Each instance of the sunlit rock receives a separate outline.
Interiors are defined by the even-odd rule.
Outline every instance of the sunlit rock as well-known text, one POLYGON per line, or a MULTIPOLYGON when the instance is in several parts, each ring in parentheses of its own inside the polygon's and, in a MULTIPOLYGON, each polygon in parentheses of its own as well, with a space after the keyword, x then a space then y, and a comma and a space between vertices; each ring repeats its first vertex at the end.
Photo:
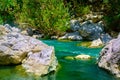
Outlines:
POLYGON ((82 54, 75 56, 67 56, 63 59, 70 60, 87 60, 92 58, 90 55, 82 54))
POLYGON ((28 35, 27 31, 25 30, 24 30, 20 32, 22 33, 20 34, 24 35, 28 35))
POLYGON ((104 45, 102 41, 100 40, 102 39, 96 39, 98 40, 93 40, 91 43, 90 47, 93 48, 95 48, 100 47, 104 45))
POLYGON ((58 36, 51 36, 51 39, 54 40, 58 39, 58 36))
POLYGON ((67 33, 63 36, 58 38, 60 40, 76 40, 77 41, 82 40, 82 38, 79 33, 80 32, 74 32, 72 33, 67 33))
POLYGON ((47 74, 52 71, 55 71, 56 69, 57 63, 58 65, 57 60, 54 53, 54 48, 53 47, 49 47, 47 48, 46 48, 38 52, 34 53, 30 52, 29 54, 28 52, 28 57, 22 61, 22 65, 26 70, 26 72, 33 73, 36 75, 40 76, 43 75, 47 74))
POLYGON ((56 70, 56 67, 58 63, 57 64, 57 59, 56 59, 54 51, 54 47, 50 46, 49 46, 45 44, 39 40, 33 38, 29 36, 23 35, 19 32, 20 31, 14 28, 9 26, 5 27, 4 26, 0 26, 0 32, 1 30, 0 35, 0 65, 14 65, 21 64, 22 62, 22 66, 25 70, 25 72, 28 72, 32 74, 41 76, 49 73, 56 70))
POLYGON ((75 56, 75 59, 79 60, 80 59, 85 60, 93 58, 89 55, 84 54, 80 54, 80 55, 75 56))

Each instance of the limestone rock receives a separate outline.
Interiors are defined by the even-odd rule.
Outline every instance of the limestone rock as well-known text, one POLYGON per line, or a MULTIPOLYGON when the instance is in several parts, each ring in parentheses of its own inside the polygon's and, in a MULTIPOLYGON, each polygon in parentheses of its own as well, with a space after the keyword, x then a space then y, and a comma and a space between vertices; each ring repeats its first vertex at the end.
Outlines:
POLYGON ((54 47, 49 46, 45 44, 39 40, 33 38, 29 36, 23 35, 22 36, 21 32, 17 31, 18 30, 14 28, 14 29, 13 31, 13 27, 8 27, 0 26, 0 32, 1 30, 0 39, 0 65, 7 65, 20 64, 22 63, 23 68, 27 71, 25 72, 29 72, 36 75, 40 75, 39 76, 47 74, 52 71, 56 70, 57 63, 57 59, 56 59, 54 51, 54 47))
POLYGON ((32 37, 38 39, 39 39, 44 37, 44 34, 35 34, 37 35, 33 35, 32 37))
POLYGON ((80 32, 74 32, 72 33, 67 33, 63 36, 58 38, 60 40, 82 40, 82 38, 79 33, 80 32))
POLYGON ((52 71, 55 71, 56 70, 57 62, 54 52, 54 48, 53 47, 49 47, 47 48, 40 51, 42 52, 35 52, 37 53, 29 52, 30 53, 26 56, 29 56, 27 58, 23 60, 22 65, 26 70, 26 72, 33 73, 36 75, 40 75, 39 76, 47 74, 52 71))
POLYGON ((71 30, 75 32, 76 31, 78 31, 81 26, 80 25, 79 21, 77 20, 71 20, 70 22, 70 26, 71 30))
POLYGON ((44 44, 40 41, 35 39, 28 36, 22 35, 19 33, 12 32, 5 35, 1 35, 0 38, 0 64, 2 65, 17 64, 21 63, 22 61, 26 56, 28 52, 32 51, 36 52, 34 51, 39 51, 47 46, 47 45, 44 44))
POLYGON ((113 38, 107 33, 105 34, 101 34, 100 38, 103 43, 105 44, 111 40, 113 38))
POLYGON ((80 34, 84 39, 91 40, 95 40, 99 38, 100 38, 100 36, 103 32, 103 27, 102 29, 101 25, 95 24, 89 21, 85 21, 81 26, 79 30, 80 34))
POLYGON ((91 43, 90 47, 94 48, 95 47, 100 47, 104 45, 102 41, 100 40, 102 39, 96 39, 98 40, 93 40, 91 43))
POLYGON ((92 58, 90 55, 82 54, 75 56, 67 56, 63 59, 70 60, 87 60, 92 58))
POLYGON ((107 43, 105 47, 104 47, 100 53, 100 55, 98 61, 98 66, 105 69, 109 71, 113 74, 118 77, 120 77, 120 37, 119 37, 115 39, 113 39, 107 43))
POLYGON ((28 35, 27 31, 26 30, 22 30, 21 33, 23 35, 28 35))
POLYGON ((78 59, 86 60, 91 58, 91 56, 89 55, 81 54, 76 56, 75 55, 75 59, 80 60, 78 59))
MULTIPOLYGON (((12 27, 8 24, 6 24, 3 26, 7 32, 15 32, 20 33, 22 31, 20 29, 15 27, 12 27)), ((2 26, 2 25, 1 24, 1 26, 2 26)))
POLYGON ((90 48, 92 42, 90 41, 83 41, 79 43, 76 45, 79 46, 90 48))
POLYGON ((57 40, 58 38, 58 36, 51 36, 52 41, 53 40, 57 40))

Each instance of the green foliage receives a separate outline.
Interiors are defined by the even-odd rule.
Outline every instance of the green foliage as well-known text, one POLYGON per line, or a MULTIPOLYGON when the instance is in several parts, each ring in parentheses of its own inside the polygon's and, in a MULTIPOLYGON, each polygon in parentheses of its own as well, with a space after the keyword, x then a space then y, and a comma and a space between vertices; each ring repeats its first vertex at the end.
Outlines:
POLYGON ((31 27, 37 29, 42 33, 43 33, 47 36, 55 35, 59 35, 63 34, 67 29, 68 27, 69 26, 65 24, 70 20, 68 10, 68 8, 64 6, 63 0, 0 0, 0 23, 6 22, 8 23, 9 21, 14 22, 18 24, 19 24, 21 28, 22 26, 21 25, 24 25, 24 28, 27 27, 31 27))
POLYGON ((55 35, 59 35, 63 34, 67 29, 68 27, 69 26, 65 24, 70 20, 68 12, 68 8, 64 6, 63 1, 64 0, 24 0, 23 3, 22 11, 18 13, 15 15, 16 19, 16 22, 20 24, 23 23, 28 23, 29 25, 30 26, 34 28, 39 30, 39 31, 43 33, 47 36, 55 35))
POLYGON ((87 6, 82 5, 82 6, 76 8, 76 12, 80 14, 78 15, 84 15, 88 13, 90 13, 90 8, 91 7, 87 6))
POLYGON ((0 18, 0 24, 4 23, 3 22, 1 15, 0 18))
POLYGON ((15 0, 0 0, 0 23, 11 21, 15 20, 14 19, 14 15, 17 11, 18 9, 19 11, 19 6, 17 5, 17 1, 15 0))

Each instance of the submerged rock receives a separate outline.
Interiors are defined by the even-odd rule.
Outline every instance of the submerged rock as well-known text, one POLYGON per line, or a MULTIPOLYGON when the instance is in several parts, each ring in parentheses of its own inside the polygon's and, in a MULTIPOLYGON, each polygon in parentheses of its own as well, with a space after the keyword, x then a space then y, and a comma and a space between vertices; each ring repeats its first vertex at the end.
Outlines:
POLYGON ((117 77, 120 77, 120 37, 119 37, 115 39, 113 39, 107 43, 105 47, 104 47, 100 53, 99 59, 98 62, 98 66, 105 69, 109 71, 117 77))
POLYGON ((85 41, 78 43, 77 46, 81 46, 89 48, 90 47, 92 42, 90 41, 85 41))
POLYGON ((0 65, 7 65, 20 64, 22 63, 23 68, 28 72, 32 73, 36 75, 41 75, 39 76, 47 74, 52 71, 56 70, 57 62, 54 51, 54 48, 45 44, 39 40, 33 38, 29 36, 22 35, 20 32, 16 31, 14 31, 12 27, 6 28, 8 27, 0 26, 0 32, 1 30, 0 35, 0 65))

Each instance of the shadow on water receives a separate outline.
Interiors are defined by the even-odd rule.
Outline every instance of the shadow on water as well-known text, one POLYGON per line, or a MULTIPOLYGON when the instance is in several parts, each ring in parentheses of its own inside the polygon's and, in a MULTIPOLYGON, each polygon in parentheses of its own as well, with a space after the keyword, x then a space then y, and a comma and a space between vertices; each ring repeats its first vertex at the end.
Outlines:
POLYGON ((55 47, 56 55, 60 65, 60 67, 57 72, 46 75, 48 76, 39 77, 35 76, 28 74, 30 75, 25 74, 24 71, 18 70, 20 69, 16 66, 17 67, 10 66, 6 67, 2 66, 0 68, 0 80, 116 80, 112 75, 102 69, 99 68, 96 63, 96 58, 98 57, 99 51, 102 49, 100 48, 93 49, 77 46, 76 46, 78 42, 79 41, 74 42, 76 41, 70 42, 61 42, 54 40, 43 40, 43 42, 47 43, 47 44, 55 47), (91 56, 93 57, 95 57, 89 60, 68 60, 63 57, 68 56, 75 56, 79 54, 86 54, 91 56))

